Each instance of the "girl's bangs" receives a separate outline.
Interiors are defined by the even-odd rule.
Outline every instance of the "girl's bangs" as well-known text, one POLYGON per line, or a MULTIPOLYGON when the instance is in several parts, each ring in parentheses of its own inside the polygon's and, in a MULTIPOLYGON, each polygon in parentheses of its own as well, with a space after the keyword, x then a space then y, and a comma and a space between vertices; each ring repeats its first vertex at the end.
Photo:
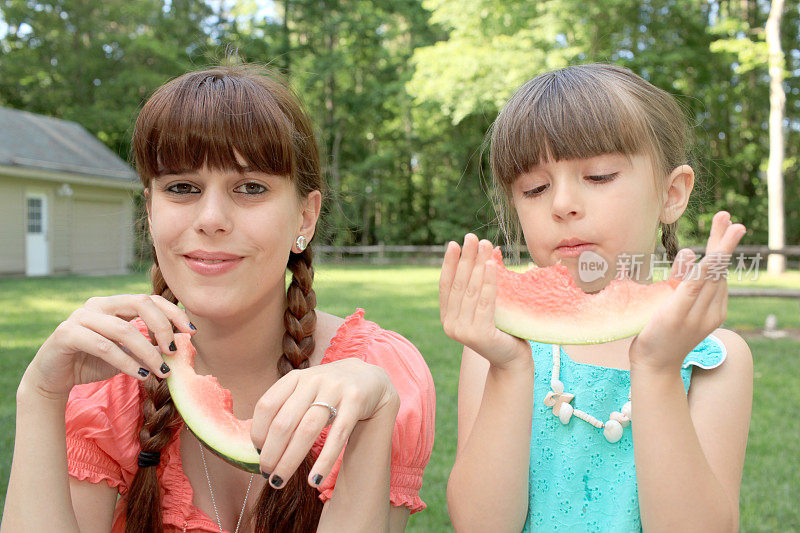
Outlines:
POLYGON ((572 79, 568 72, 557 71, 523 86, 503 110, 494 125, 491 150, 493 172, 502 185, 508 186, 520 175, 542 162, 584 158, 610 153, 636 154, 645 152, 653 138, 650 128, 636 104, 623 96, 621 91, 603 79, 585 80, 572 79))
POLYGON ((294 170, 293 152, 295 129, 292 122, 267 88, 253 78, 230 76, 223 70, 187 74, 175 79, 158 90, 143 108, 137 120, 134 135, 134 146, 137 169, 146 185, 154 177, 170 172, 181 171, 196 171, 205 165, 209 168, 230 171, 243 172, 245 168, 274 175, 291 176, 294 170), (237 161, 237 153, 244 159, 244 166, 237 161))

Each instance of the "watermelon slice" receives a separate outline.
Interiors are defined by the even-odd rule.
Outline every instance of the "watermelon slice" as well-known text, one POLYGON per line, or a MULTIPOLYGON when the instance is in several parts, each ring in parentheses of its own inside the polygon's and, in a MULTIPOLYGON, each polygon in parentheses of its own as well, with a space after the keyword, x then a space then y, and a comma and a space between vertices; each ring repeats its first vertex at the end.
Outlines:
POLYGON ((172 372, 166 378, 174 404, 190 430, 210 451, 235 466, 252 473, 260 473, 259 455, 250 437, 252 419, 240 420, 233 415, 233 403, 230 391, 222 387, 213 375, 197 375, 194 370, 194 358, 197 352, 191 343, 189 333, 175 333, 176 353, 163 355, 172 372))
POLYGON ((512 272, 505 268, 500 250, 496 248, 491 259, 496 263, 497 281, 497 294, 495 308, 495 323, 498 329, 521 338, 549 344, 592 344, 608 342, 636 335, 642 330, 656 310, 674 291, 681 280, 673 279, 645 285, 629 279, 614 279, 601 291, 595 294, 584 293, 575 282, 566 266, 559 263, 553 266, 540 268, 534 267, 523 273, 512 272))

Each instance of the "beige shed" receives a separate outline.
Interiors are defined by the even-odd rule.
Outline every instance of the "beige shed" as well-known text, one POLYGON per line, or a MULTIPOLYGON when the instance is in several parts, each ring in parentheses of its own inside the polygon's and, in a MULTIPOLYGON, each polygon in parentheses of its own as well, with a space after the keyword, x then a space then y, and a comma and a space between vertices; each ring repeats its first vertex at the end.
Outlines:
POLYGON ((77 123, 66 121, 6 108, 0 108, 0 229, 0 275, 46 276, 71 273, 92 275, 126 273, 134 260, 134 196, 141 186, 135 173, 128 164, 77 123))

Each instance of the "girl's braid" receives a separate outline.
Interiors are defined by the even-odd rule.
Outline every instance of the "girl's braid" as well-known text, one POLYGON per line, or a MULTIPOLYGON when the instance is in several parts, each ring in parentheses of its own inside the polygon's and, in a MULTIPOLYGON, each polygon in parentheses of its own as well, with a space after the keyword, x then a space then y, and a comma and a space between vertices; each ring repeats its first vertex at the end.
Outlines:
POLYGON ((675 222, 671 224, 661 224, 662 233, 661 240, 666 252, 669 262, 673 262, 679 249, 679 244, 676 232, 676 224, 675 222))

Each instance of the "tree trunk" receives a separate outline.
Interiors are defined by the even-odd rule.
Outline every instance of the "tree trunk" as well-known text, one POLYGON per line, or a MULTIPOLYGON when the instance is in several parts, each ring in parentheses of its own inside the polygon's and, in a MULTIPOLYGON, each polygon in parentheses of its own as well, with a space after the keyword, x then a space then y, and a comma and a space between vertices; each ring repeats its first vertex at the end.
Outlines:
MULTIPOLYGON (((785 244, 784 189, 783 177, 784 145, 783 122, 784 118, 785 96, 783 85, 784 58, 780 41, 780 23, 784 4, 784 0, 772 0, 769 16, 766 25, 766 37, 769 53, 770 99, 769 132, 770 145, 767 174, 768 188, 768 226, 769 230, 768 243, 771 249, 783 248, 785 244)), ((785 256, 771 253, 768 258, 768 274, 781 274, 787 269, 785 256)))

